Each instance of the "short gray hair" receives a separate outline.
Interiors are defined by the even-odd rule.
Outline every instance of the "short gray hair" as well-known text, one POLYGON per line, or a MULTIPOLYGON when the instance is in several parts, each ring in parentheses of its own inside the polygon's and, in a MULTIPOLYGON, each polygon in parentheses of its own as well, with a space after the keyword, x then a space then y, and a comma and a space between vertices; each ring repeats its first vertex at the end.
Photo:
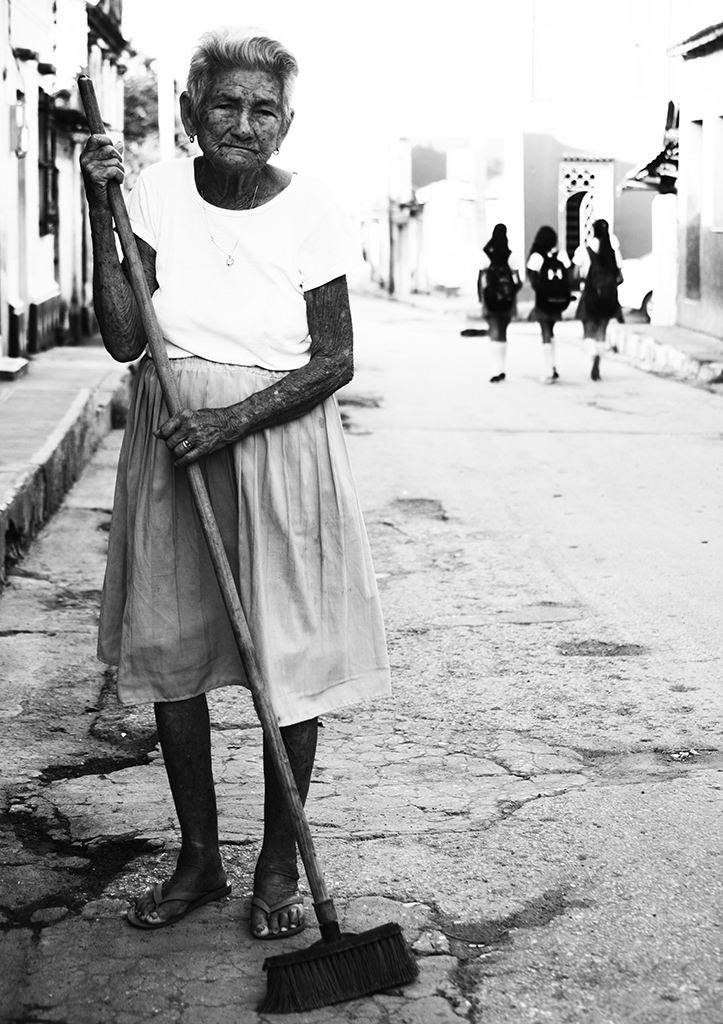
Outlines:
POLYGON ((186 87, 192 113, 198 116, 218 74, 230 70, 262 71, 274 77, 280 85, 283 118, 287 128, 292 116, 291 100, 296 79, 298 75, 298 65, 295 58, 281 42, 257 33, 252 29, 228 26, 206 32, 198 40, 191 59, 186 87))

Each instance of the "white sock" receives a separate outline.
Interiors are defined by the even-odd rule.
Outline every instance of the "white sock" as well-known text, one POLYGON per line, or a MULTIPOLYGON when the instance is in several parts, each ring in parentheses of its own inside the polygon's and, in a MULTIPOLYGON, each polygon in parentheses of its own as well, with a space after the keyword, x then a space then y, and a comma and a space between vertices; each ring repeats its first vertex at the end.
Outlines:
POLYGON ((552 377, 555 366, 555 361, 554 342, 543 343, 542 347, 543 353, 543 359, 544 375, 547 377, 552 377))
POLYGON ((491 370, 491 376, 496 376, 505 373, 506 342, 490 341, 491 370))

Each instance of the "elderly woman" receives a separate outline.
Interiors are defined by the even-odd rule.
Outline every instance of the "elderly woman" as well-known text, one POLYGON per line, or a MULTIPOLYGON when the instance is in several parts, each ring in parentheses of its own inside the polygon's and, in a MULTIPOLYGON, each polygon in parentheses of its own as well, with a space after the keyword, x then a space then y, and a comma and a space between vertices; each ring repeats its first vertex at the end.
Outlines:
MULTIPOLYGON (((389 694, 389 668, 375 579, 334 392, 352 378, 352 328, 345 274, 360 262, 353 230, 338 203, 323 184, 270 163, 292 124, 290 97, 298 68, 292 55, 277 41, 224 28, 202 36, 192 59, 181 108, 184 127, 203 155, 154 165, 141 173, 130 199, 130 218, 185 409, 169 420, 132 292, 116 251, 106 183, 124 178, 119 154, 107 136, 91 136, 81 159, 92 226, 95 307, 106 347, 119 362, 140 359, 119 467, 100 620, 99 657, 118 666, 118 695, 122 703, 153 702, 165 764, 181 830, 182 844, 173 876, 138 898, 127 916, 131 924, 148 929, 166 926, 230 891, 220 856, 206 691, 247 682, 191 498, 184 468, 199 459, 302 799, 306 797, 314 759, 319 715, 361 699, 378 699, 389 694)), ((266 749, 264 837, 255 872, 250 933, 260 939, 292 935, 304 926, 294 835, 266 749)))

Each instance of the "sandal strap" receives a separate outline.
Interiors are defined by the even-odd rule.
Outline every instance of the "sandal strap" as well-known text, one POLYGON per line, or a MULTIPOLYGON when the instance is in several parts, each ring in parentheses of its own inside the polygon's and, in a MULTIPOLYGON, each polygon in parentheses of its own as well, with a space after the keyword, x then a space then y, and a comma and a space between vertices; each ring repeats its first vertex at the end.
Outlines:
POLYGON ((203 898, 205 896, 209 895, 209 891, 195 892, 180 890, 182 891, 173 891, 164 897, 162 891, 162 882, 153 887, 152 894, 156 907, 158 907, 167 902, 178 901, 191 903, 203 898))
POLYGON ((260 908, 268 915, 276 912, 289 906, 298 905, 303 906, 303 897, 298 892, 292 896, 282 900, 270 907, 261 897, 254 895, 251 901, 252 905, 260 908))

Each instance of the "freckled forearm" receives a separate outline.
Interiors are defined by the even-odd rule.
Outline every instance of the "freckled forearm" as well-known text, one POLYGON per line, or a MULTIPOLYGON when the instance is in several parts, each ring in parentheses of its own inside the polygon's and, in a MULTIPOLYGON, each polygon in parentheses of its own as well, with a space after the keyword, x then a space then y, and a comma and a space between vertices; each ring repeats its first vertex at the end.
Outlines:
POLYGON ((305 294, 311 339, 311 358, 307 365, 290 373, 274 385, 225 410, 224 433, 230 443, 256 431, 279 425, 306 414, 353 379, 353 331, 346 280, 343 276, 305 294))
POLYGON ((304 415, 313 409, 351 380, 353 376, 353 362, 350 351, 347 359, 329 359, 318 357, 301 369, 293 371, 273 385, 251 396, 239 404, 224 409, 224 433, 229 444, 257 431, 283 424, 304 415))
POLYGON ((93 245, 93 286, 94 308, 105 346, 113 357, 120 362, 127 362, 139 357, 145 348, 146 338, 140 319, 134 295, 118 258, 112 222, 106 211, 91 211, 91 225, 93 245))

